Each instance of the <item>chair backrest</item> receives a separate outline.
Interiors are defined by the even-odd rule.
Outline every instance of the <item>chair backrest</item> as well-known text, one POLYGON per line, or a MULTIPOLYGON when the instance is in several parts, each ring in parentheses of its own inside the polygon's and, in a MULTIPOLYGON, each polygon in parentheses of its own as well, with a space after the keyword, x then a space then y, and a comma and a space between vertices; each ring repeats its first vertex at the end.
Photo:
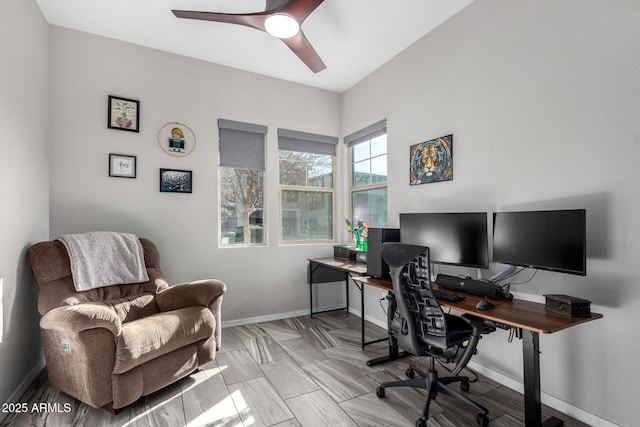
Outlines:
POLYGON ((145 265, 150 280, 143 283, 116 285, 79 292, 75 290, 71 272, 70 261, 67 250, 61 242, 56 240, 36 243, 28 250, 27 255, 34 277, 38 299, 38 309, 41 315, 57 307, 82 303, 104 303, 112 307, 123 321, 133 320, 159 311, 152 296, 169 286, 160 269, 159 262, 159 252, 151 240, 140 238, 143 248, 145 265))
POLYGON ((399 317, 392 325, 400 346, 415 355, 431 354, 435 351, 441 351, 449 347, 447 325, 447 317, 432 292, 429 248, 425 247, 400 243, 384 243, 382 247, 382 257, 389 266, 399 317))

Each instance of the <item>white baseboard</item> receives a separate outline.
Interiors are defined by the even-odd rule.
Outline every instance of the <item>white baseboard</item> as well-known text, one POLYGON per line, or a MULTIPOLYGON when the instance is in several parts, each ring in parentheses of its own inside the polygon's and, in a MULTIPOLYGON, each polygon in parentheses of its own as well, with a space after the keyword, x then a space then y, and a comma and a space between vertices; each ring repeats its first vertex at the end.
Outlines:
MULTIPOLYGON (((541 393, 541 399, 542 403, 560 412, 587 424, 592 426, 607 427, 620 427, 620 426, 581 409, 545 393, 541 393)), ((504 386, 512 389, 520 393, 524 393, 524 384, 500 373, 487 368, 472 361, 467 365, 476 372, 481 374, 490 379, 499 383, 504 386)))
MULTIPOLYGON (((11 396, 10 395, 6 403, 15 403, 20 402, 20 399, 43 369, 45 368, 46 364, 44 358, 42 358, 27 375, 17 388, 14 391, 11 396)), ((4 413, 0 411, 0 425, 9 414, 10 413, 4 413)))
MULTIPOLYGON (((221 327, 224 328, 248 325, 249 324, 259 323, 272 321, 301 316, 309 315, 309 309, 290 312, 273 314, 242 319, 227 321, 222 321, 221 327)), ((314 310, 316 311, 332 310, 341 308, 344 306, 328 306, 326 307, 319 307, 314 310)))
MULTIPOLYGON (((373 324, 382 328, 387 329, 387 322, 365 314, 365 320, 373 324)), ((359 317, 362 317, 361 313, 362 312, 358 310, 350 307, 349 312, 359 317)))
MULTIPOLYGON (((607 427, 621 427, 617 425, 545 393, 541 393, 541 397, 542 403, 560 412, 587 424, 592 426, 607 427)), ((500 373, 487 368, 470 360, 469 367, 475 371, 499 383, 520 393, 524 393, 524 384, 500 373)), ((309 314, 309 309, 293 312, 283 313, 236 320, 226 322, 222 321, 222 328, 231 327, 283 319, 288 318, 307 315, 309 314)), ((387 322, 365 314, 365 320, 382 328, 387 328, 387 322)), ((361 311, 350 306, 349 312, 361 318, 361 311)), ((328 307, 318 308, 319 311, 324 310, 337 309, 341 306, 328 307)))

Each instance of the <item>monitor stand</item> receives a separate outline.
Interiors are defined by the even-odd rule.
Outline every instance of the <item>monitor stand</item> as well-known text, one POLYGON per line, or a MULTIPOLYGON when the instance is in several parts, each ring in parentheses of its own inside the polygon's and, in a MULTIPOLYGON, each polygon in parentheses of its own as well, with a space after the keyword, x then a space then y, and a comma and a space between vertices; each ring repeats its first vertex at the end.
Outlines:
POLYGON ((495 274, 495 275, 488 279, 490 281, 495 283, 513 274, 516 270, 516 266, 510 265, 507 268, 495 274))

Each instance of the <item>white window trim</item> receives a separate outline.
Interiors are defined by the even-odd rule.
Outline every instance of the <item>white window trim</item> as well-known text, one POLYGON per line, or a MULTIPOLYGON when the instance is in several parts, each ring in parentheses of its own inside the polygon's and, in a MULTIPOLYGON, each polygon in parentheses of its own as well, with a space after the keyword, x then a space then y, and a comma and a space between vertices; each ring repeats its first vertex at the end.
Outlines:
MULTIPOLYGON (((332 158, 332 187, 319 187, 299 186, 279 183, 278 194, 278 246, 309 244, 319 244, 336 243, 336 194, 335 190, 336 186, 336 158, 335 154, 332 158), (287 190, 294 191, 319 192, 332 193, 332 201, 333 237, 330 239, 313 239, 291 240, 284 240, 282 234, 282 211, 282 192, 287 190)), ((279 176, 279 162, 278 164, 278 178, 279 176)))
MULTIPOLYGON (((349 215, 352 216, 353 214, 353 193, 358 192, 388 187, 388 174, 386 181, 379 183, 374 183, 356 187, 353 186, 353 165, 354 167, 353 158, 353 147, 347 147, 348 153, 348 167, 349 169, 348 174, 349 190, 348 195, 349 215)), ((367 158, 370 160, 377 157, 380 157, 381 155, 373 157, 367 158)), ((389 156, 388 155, 388 140, 387 143, 387 151, 385 155, 389 156)), ((370 140, 366 140, 361 142, 372 141, 370 140)))

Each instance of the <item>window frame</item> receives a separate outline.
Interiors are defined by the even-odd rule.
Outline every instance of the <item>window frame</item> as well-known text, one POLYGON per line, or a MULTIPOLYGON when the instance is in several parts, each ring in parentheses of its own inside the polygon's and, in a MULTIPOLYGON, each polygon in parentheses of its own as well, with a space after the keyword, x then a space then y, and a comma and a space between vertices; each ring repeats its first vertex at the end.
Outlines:
MULTIPOLYGON (((262 247, 268 246, 267 205, 267 192, 269 176, 267 169, 267 126, 222 119, 218 119, 218 129, 219 135, 217 177, 218 181, 218 200, 217 204, 218 216, 217 226, 218 234, 218 248, 222 249, 233 248, 262 247), (258 243, 239 243, 223 244, 222 216, 223 188, 224 183, 222 175, 224 169, 235 170, 257 171, 262 173, 262 241, 258 243), (246 133, 249 140, 261 145, 262 150, 255 150, 255 155, 249 158, 247 165, 241 165, 245 161, 242 157, 247 151, 238 151, 237 146, 235 150, 228 150, 233 144, 233 139, 238 137, 233 135, 223 143, 222 129, 232 132, 246 133)), ((247 142, 247 146, 251 146, 252 142, 247 142)))
POLYGON ((267 246, 268 238, 268 227, 266 226, 267 218, 266 200, 267 176, 266 170, 253 169, 247 168, 218 166, 218 230, 219 236, 218 243, 218 247, 223 249, 230 248, 262 247, 267 246), (254 170, 262 173, 262 234, 263 234, 261 243, 241 243, 223 244, 222 240, 223 236, 222 223, 222 202, 223 198, 222 194, 223 190, 223 181, 222 177, 223 169, 237 170, 254 170))
MULTIPOLYGON (((357 218, 353 218, 355 213, 353 203, 354 193, 368 191, 383 188, 388 188, 388 171, 387 174, 387 179, 382 182, 374 183, 372 182, 368 184, 360 186, 354 186, 354 158, 353 154, 355 146, 367 142, 371 143, 371 141, 378 137, 384 135, 386 139, 388 135, 385 127, 385 131, 362 140, 356 143, 347 146, 348 152, 348 166, 349 170, 348 175, 349 184, 348 188, 349 206, 349 211, 352 219, 354 220, 357 218)), ((386 141, 387 148, 385 154, 387 157, 387 167, 388 165, 388 138, 386 141)), ((370 161, 375 157, 372 157, 370 152, 367 159, 370 161)), ((388 190, 387 192, 387 214, 388 212, 388 190)), ((372 226, 371 224, 367 224, 367 226, 372 226)))
POLYGON ((332 169, 332 187, 315 187, 284 184, 280 184, 280 151, 298 152, 302 153, 304 151, 299 151, 288 149, 284 149, 278 148, 278 239, 279 246, 289 245, 335 243, 336 241, 336 199, 335 195, 336 181, 336 155, 331 155, 332 169), (331 215, 332 221, 332 237, 329 239, 311 239, 285 240, 283 237, 283 228, 282 224, 283 218, 283 209, 282 200, 284 191, 294 191, 310 193, 327 193, 331 194, 332 204, 331 215))

